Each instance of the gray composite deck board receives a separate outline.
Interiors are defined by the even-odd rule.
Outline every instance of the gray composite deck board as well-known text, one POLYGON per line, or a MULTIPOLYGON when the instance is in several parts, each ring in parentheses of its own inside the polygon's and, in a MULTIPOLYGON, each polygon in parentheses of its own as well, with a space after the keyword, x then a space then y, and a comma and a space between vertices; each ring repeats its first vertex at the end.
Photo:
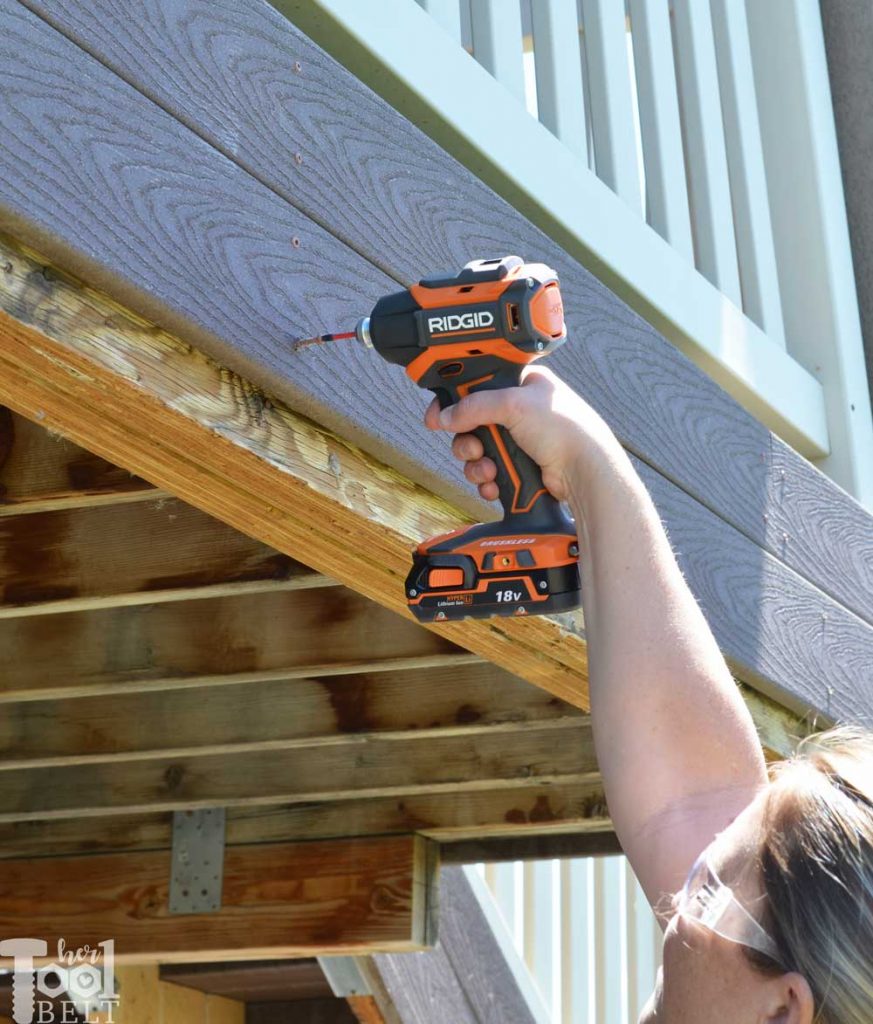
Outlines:
MULTIPOLYGON (((24 6, 7 0, 0 8, 0 131, 0 223, 141 312, 198 344, 241 372, 438 490, 478 509, 447 451, 447 439, 429 434, 416 422, 426 398, 398 371, 356 345, 295 357, 288 353, 289 338, 348 323, 396 281, 365 259, 24 6)), ((796 537, 774 555, 729 522, 715 492, 729 479, 748 501, 760 484, 762 506, 778 519, 784 509, 807 517, 808 575, 820 578, 825 558, 832 557, 826 589, 836 595, 840 575, 854 575, 844 593, 863 594, 873 519, 848 515, 837 488, 782 446, 585 271, 565 258, 562 283, 587 344, 569 346, 571 377, 598 382, 610 422, 624 421, 646 408, 637 430, 652 433, 649 458, 637 464, 655 499, 683 567, 723 649, 741 676, 797 707, 811 706, 836 717, 866 718, 873 709, 873 628, 851 610, 860 600, 834 600, 787 564, 796 537), (674 483, 676 459, 685 446, 690 464, 706 460, 711 500, 701 501, 674 483), (785 489, 777 502, 751 467, 775 464, 774 450, 787 466, 785 489), (802 495, 792 488, 805 473, 802 495)), ((426 172, 400 147, 394 167, 409 191, 407 206, 422 222, 404 221, 401 244, 424 246, 445 213, 421 195, 426 172)), ((357 194, 362 221, 376 217, 385 199, 362 181, 357 194)), ((391 113, 360 86, 359 116, 391 113)), ((253 82, 281 73, 274 66, 247 58, 253 82)), ((192 0, 173 9, 200 11, 209 26, 212 9, 192 0)), ((326 73, 351 87, 335 64, 322 56, 326 73)), ((484 225, 473 255, 483 248, 497 225, 484 225)), ((445 266, 445 238, 427 267, 445 266)), ((329 183, 329 195, 352 188, 347 178, 329 183)), ((383 149, 393 145, 393 122, 388 122, 383 149)), ((248 35, 236 44, 245 56, 248 35)))
MULTIPOLYGON (((614 294, 508 204, 262 0, 22 0, 26 4, 266 186, 337 237, 396 282, 408 283, 430 270, 459 265, 475 255, 511 251, 550 262, 560 273, 571 340, 550 362, 608 421, 626 447, 786 564, 865 619, 873 623, 873 519, 859 504, 757 421, 614 294)), ((359 405, 360 442, 432 486, 432 469, 452 488, 464 484, 436 447, 389 417, 382 431, 359 405)), ((340 362, 329 355, 276 365, 275 353, 260 351, 258 340, 240 339, 240 356, 256 360, 268 387, 318 390, 317 400, 333 404, 330 414, 349 408, 351 381, 336 380, 328 394, 308 377, 340 362)), ((318 328, 334 329, 352 322, 382 292, 370 290, 359 308, 325 304, 311 316, 318 328)), ((399 394, 403 418, 416 417, 421 401, 408 391, 399 394)), ((360 282, 365 291, 377 285, 373 273, 360 282)), ((361 371, 360 361, 352 361, 351 374, 361 371)))
POLYGON ((404 1024, 535 1024, 535 1019, 461 868, 449 867, 442 870, 440 880, 440 938, 435 949, 422 953, 377 955, 371 958, 404 1024))

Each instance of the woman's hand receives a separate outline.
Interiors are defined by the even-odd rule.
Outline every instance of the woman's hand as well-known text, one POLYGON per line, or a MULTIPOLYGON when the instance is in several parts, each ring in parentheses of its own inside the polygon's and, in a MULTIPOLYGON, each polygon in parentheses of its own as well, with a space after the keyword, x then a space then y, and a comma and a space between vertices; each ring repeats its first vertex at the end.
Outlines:
POLYGON ((477 437, 469 432, 480 426, 493 423, 505 426, 518 444, 541 468, 545 487, 559 500, 568 500, 575 487, 586 488, 595 468, 609 455, 623 450, 607 424, 592 407, 547 369, 532 365, 526 369, 521 386, 502 390, 475 392, 441 412, 436 399, 426 411, 425 424, 430 428, 456 432, 452 447, 453 455, 465 461, 465 477, 476 485, 485 500, 497 499, 496 467, 492 460, 483 457, 483 446, 477 437))

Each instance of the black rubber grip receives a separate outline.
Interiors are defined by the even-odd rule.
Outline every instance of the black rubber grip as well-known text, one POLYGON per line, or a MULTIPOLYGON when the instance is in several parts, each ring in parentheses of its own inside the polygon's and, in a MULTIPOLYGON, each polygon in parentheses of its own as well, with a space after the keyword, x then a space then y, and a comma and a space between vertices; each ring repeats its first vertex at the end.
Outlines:
MULTIPOLYGON (((497 468, 496 482, 505 520, 523 518, 532 525, 543 526, 554 525, 555 530, 565 528, 566 518, 558 502, 545 488, 540 467, 514 440, 508 430, 499 424, 476 428, 473 432, 483 444, 485 455, 493 461, 497 468)), ((490 361, 489 373, 483 374, 480 360, 477 380, 471 385, 448 383, 436 391, 442 408, 458 402, 463 395, 486 390, 496 390, 519 386, 523 365, 494 360, 490 361)))

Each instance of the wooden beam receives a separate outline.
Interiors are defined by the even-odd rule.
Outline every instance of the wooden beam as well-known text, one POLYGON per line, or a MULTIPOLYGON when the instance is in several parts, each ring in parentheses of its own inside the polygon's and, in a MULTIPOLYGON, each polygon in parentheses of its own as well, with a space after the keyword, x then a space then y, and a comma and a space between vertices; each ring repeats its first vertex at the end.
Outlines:
POLYGON ((116 507, 101 507, 0 518, 0 619, 224 596, 337 585, 332 580, 254 540, 175 498, 116 507))
POLYGON ((6 935, 37 934, 54 947, 61 936, 73 950, 113 936, 119 963, 190 961, 302 956, 384 949, 399 951, 420 949, 433 940, 434 846, 418 836, 289 844, 263 844, 226 849, 221 910, 209 914, 174 916, 167 911, 170 864, 166 851, 91 857, 6 861, 0 885, 0 930, 6 935))
POLYGON ((4 407, 0 407, 0 517, 22 515, 56 510, 98 507, 129 502, 157 501, 168 496, 147 482, 80 447, 59 434, 55 434, 4 407))
MULTIPOLYGON (((0 398, 10 406, 141 475, 244 532, 338 580, 408 618, 403 587, 411 547, 422 538, 451 528, 466 519, 444 502, 342 440, 272 400, 182 342, 130 316, 108 300, 71 279, 45 273, 33 254, 4 243, 0 248, 0 264, 13 267, 3 273, 0 306, 0 398)), ((439 626, 435 631, 578 706, 587 706, 587 663, 585 645, 564 624, 574 616, 560 618, 500 619, 439 626)))
MULTIPOLYGON (((306 803, 228 807, 227 814, 227 844, 314 840, 355 835, 403 834, 414 830, 443 843, 494 836, 515 836, 607 831, 612 828, 599 778, 578 780, 570 779, 547 782, 534 780, 527 785, 456 792, 449 789, 435 793, 412 793, 380 798, 351 798, 340 801, 313 800, 306 803)), ((103 823, 87 817, 0 823, 0 860, 20 858, 170 849, 172 817, 166 813, 145 814, 120 814, 103 823)))
POLYGON ((492 731, 510 734, 561 720, 581 720, 583 713, 487 662, 460 666, 451 664, 387 672, 366 672, 197 687, 6 704, 0 733, 0 769, 58 766, 138 759, 267 750, 296 743, 331 742, 344 735, 374 735, 382 732, 447 736, 492 731))
POLYGON ((529 787, 531 783, 585 782, 595 778, 597 769, 590 729, 586 721, 557 720, 512 733, 497 729, 442 736, 439 729, 349 736, 323 742, 311 739, 271 744, 257 751, 225 749, 223 753, 29 769, 0 771, 0 822, 103 816, 219 806, 263 805, 411 796, 449 792, 458 800, 464 794, 486 790, 529 787))

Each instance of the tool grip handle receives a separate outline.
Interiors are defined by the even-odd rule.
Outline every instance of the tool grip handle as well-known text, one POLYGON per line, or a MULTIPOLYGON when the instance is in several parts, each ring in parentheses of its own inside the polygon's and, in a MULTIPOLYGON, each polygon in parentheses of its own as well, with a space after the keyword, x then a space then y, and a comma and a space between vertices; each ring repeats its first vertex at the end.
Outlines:
MULTIPOLYGON (((527 526, 551 527, 558 531, 566 528, 567 518, 559 503, 545 488, 540 467, 515 441, 506 427, 492 423, 472 430, 482 443, 485 455, 493 461, 497 468, 496 482, 505 519, 524 517, 524 525, 519 521, 519 530, 527 526)), ((470 383, 447 383, 435 391, 442 409, 455 403, 467 395, 482 390, 497 390, 520 385, 521 365, 501 362, 493 373, 489 373, 470 383)))

